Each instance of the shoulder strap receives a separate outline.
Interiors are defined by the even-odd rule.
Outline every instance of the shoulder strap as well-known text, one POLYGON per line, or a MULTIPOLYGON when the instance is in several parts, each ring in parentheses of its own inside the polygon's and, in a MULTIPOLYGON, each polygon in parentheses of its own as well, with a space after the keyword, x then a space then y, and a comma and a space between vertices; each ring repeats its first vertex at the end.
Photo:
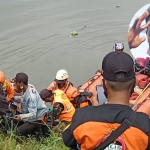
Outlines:
POLYGON ((68 82, 64 90, 64 92, 65 94, 67 90, 70 85, 72 85, 72 83, 68 81, 68 82))
POLYGON ((126 130, 130 127, 131 127, 136 118, 137 115, 136 112, 132 111, 131 112, 128 118, 124 120, 122 124, 114 131, 113 131, 107 139, 101 144, 97 147, 92 150, 103 150, 116 139, 126 130))

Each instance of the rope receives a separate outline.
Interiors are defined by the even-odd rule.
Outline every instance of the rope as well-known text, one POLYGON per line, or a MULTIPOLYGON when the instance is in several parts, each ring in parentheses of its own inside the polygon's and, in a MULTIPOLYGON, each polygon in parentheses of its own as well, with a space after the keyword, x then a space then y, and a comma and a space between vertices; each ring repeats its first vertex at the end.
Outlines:
MULTIPOLYGON (((42 121, 42 123, 31 121, 26 121, 24 122, 29 122, 34 124, 45 125, 48 127, 49 127, 47 123, 46 122, 42 120, 38 120, 38 121, 42 121)), ((2 116, 2 118, 15 120, 14 117, 6 116, 2 116)), ((51 125, 50 127, 52 127, 51 125)), ((52 123, 52 120, 51 121, 52 123)), ((18 122, 19 122, 19 121, 18 120, 18 122)))

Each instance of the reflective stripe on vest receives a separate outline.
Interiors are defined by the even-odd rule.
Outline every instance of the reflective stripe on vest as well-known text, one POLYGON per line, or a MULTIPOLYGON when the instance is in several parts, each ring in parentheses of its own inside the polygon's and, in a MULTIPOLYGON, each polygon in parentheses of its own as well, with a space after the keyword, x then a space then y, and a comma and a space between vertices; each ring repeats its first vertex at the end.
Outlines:
POLYGON ((65 94, 67 90, 70 85, 70 82, 68 82, 64 90, 64 92, 65 94))
POLYGON ((61 113, 64 114, 71 111, 73 109, 71 109, 73 106, 71 103, 69 108, 67 108, 66 104, 62 103, 65 105, 66 110, 67 111, 63 110, 66 111, 61 113))
POLYGON ((3 90, 6 91, 6 79, 5 81, 2 87, 3 87, 3 90))
POLYGON ((7 91, 6 81, 6 79, 2 87, 2 92, 1 90, 2 94, 1 92, 2 95, 7 96, 6 89, 7 91))

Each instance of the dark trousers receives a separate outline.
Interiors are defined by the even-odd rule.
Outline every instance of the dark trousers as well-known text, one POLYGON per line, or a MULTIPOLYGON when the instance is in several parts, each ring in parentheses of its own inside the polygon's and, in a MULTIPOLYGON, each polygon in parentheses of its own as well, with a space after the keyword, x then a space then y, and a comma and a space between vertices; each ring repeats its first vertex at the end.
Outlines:
POLYGON ((17 131, 17 135, 22 136, 24 136, 28 137, 30 135, 41 135, 45 137, 48 137, 50 133, 49 129, 50 130, 46 125, 43 124, 43 126, 40 121, 32 122, 22 122, 22 121, 18 123, 17 131))

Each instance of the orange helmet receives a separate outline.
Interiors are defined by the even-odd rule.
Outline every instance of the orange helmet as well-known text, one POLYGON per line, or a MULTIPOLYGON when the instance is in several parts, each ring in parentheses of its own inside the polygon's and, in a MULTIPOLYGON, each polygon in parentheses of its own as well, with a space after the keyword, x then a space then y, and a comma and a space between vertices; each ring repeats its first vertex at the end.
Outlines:
POLYGON ((3 85, 5 81, 5 76, 3 72, 1 70, 0 72, 0 81, 3 85))

